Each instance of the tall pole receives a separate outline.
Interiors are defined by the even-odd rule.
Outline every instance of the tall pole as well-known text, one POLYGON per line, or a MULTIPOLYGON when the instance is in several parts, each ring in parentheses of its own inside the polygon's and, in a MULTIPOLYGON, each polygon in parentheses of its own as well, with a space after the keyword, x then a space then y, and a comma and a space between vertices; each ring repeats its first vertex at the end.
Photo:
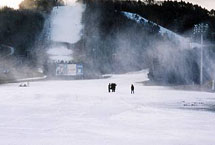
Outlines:
POLYGON ((200 60, 201 58, 200 63, 200 85, 204 84, 203 83, 203 35, 201 32, 201 54, 200 58, 201 56, 200 60))
POLYGON ((202 24, 194 25, 194 35, 199 35, 199 33, 201 37, 201 41, 200 56, 200 71, 199 69, 200 73, 200 85, 203 85, 203 47, 204 49, 203 43, 203 39, 204 35, 207 31, 209 26, 207 25, 209 24, 205 24, 201 23, 202 24))

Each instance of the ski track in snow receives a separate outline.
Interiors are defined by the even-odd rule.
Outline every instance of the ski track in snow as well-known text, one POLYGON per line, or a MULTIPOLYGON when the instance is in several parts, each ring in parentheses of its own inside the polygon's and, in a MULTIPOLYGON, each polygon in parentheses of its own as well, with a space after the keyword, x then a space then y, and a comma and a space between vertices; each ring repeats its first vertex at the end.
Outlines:
POLYGON ((198 108, 207 107, 207 103, 215 103, 214 93, 174 90, 167 87, 149 86, 144 86, 139 82, 147 80, 147 71, 118 75, 114 75, 107 79, 91 80, 52 81, 31 82, 30 87, 20 88, 18 83, 1 85, 0 88, 0 144, 5 145, 99 145, 192 145, 212 145, 215 141, 215 112, 203 110, 198 110, 198 108), (107 93, 107 85, 112 82, 118 83, 116 93, 107 93), (135 95, 130 95, 130 85, 133 82, 135 86, 135 95), (194 106, 190 105, 194 102, 198 102, 194 106))

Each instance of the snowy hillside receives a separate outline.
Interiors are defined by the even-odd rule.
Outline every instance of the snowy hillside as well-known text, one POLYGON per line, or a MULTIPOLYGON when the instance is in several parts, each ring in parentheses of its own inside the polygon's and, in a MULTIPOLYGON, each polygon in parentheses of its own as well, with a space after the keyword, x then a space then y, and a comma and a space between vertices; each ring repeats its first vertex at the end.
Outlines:
POLYGON ((147 80, 147 71, 132 73, 121 75, 114 75, 107 79, 91 80, 61 81, 52 81, 30 82, 30 87, 18 87, 20 84, 6 84, 0 86, 0 116, 1 120, 0 125, 0 144, 5 145, 212 145, 215 141, 214 135, 215 123, 214 102, 215 104, 214 94, 210 93, 174 90, 166 87, 148 86, 143 86, 142 81, 147 80), (116 93, 108 93, 107 85, 112 82, 118 83, 116 93), (130 86, 133 82, 136 90, 134 95, 130 95, 130 86))
MULTIPOLYGON (((186 37, 180 36, 180 35, 165 28, 157 24, 150 21, 152 24, 153 24, 159 27, 160 29, 161 36, 162 35, 167 35, 169 38, 174 39, 179 42, 180 45, 193 47, 200 47, 200 44, 192 43, 190 43, 190 39, 188 38, 184 38, 186 37)), ((146 19, 135 13, 125 12, 123 10, 122 14, 128 18, 137 22, 138 23, 142 24, 147 23, 149 22, 149 20, 146 19)))
MULTIPOLYGON (((185 38, 165 28, 157 24, 150 21, 152 23, 152 24, 156 25, 160 28, 160 32, 162 35, 167 34, 171 39, 171 37, 175 37, 177 39, 185 41, 186 40, 187 42, 187 38, 185 38)), ((142 24, 147 23, 149 22, 149 20, 146 19, 137 14, 128 12, 122 12, 122 14, 123 14, 128 18, 132 20, 134 20, 138 23, 142 24)))

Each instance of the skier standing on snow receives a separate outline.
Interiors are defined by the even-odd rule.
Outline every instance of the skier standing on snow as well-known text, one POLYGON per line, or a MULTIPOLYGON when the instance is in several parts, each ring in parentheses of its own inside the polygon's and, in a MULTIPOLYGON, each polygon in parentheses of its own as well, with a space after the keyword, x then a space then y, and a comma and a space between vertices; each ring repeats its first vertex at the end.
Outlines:
POLYGON ((132 83, 131 88, 131 94, 134 94, 134 85, 132 83))
POLYGON ((115 92, 117 84, 113 83, 111 85, 112 92, 115 92))
POLYGON ((110 93, 111 88, 111 84, 109 82, 108 87, 108 92, 110 93))

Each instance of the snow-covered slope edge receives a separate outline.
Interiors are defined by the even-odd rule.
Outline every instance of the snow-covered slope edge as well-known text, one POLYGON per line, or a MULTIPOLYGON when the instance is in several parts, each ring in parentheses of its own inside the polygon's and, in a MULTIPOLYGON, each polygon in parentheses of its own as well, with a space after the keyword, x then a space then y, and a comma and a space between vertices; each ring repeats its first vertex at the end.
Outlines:
POLYGON ((153 24, 154 25, 158 26, 160 29, 160 34, 162 35, 166 35, 170 38, 175 40, 179 42, 179 44, 187 47, 188 48, 199 47, 200 45, 195 43, 191 43, 191 42, 190 38, 187 38, 182 36, 159 25, 151 21, 150 21, 135 13, 133 13, 122 11, 121 13, 128 18, 128 19, 133 20, 140 24, 148 23, 149 22, 153 24))

